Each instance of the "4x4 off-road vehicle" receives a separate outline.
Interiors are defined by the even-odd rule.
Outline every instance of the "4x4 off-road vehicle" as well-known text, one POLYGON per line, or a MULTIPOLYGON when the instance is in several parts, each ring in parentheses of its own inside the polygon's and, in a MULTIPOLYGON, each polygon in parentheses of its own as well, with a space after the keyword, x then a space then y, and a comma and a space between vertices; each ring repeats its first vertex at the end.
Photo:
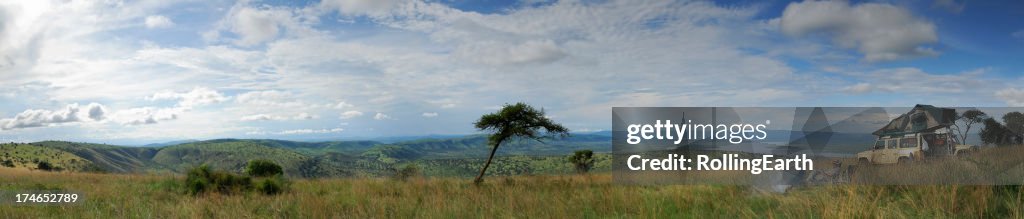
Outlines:
POLYGON ((911 111, 892 120, 889 124, 873 133, 878 136, 876 141, 870 150, 857 153, 858 162, 865 164, 886 164, 907 163, 921 161, 927 157, 942 156, 962 156, 977 150, 977 146, 961 144, 954 132, 953 125, 956 119, 956 110, 948 108, 939 108, 928 105, 916 105, 911 111))

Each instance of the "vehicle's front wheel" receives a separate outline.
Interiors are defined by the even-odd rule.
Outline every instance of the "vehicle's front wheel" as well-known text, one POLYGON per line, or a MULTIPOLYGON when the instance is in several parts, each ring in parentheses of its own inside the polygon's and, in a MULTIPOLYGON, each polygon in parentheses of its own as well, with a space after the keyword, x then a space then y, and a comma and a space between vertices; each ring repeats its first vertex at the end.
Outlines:
POLYGON ((870 160, 869 160, 866 158, 859 158, 858 161, 858 165, 861 166, 870 166, 871 164, 870 160))
POLYGON ((911 164, 913 160, 908 157, 901 157, 899 158, 897 163, 901 165, 904 165, 911 164))
POLYGON ((964 158, 970 155, 971 151, 969 150, 961 150, 956 153, 957 157, 962 158, 964 158))

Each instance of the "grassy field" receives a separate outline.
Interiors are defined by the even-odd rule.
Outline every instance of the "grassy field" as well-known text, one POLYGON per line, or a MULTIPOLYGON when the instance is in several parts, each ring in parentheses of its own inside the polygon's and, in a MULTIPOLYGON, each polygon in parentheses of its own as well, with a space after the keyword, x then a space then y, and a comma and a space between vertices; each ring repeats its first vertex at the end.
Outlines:
POLYGON ((464 218, 496 217, 500 218, 639 217, 796 217, 800 218, 837 217, 975 217, 1024 218, 1024 196, 1019 187, 977 186, 825 186, 796 188, 785 194, 763 193, 744 186, 625 186, 612 183, 611 174, 547 176, 491 177, 481 186, 473 186, 467 178, 418 178, 407 181, 378 178, 295 180, 290 192, 281 195, 267 196, 254 193, 231 195, 210 194, 198 196, 185 195, 181 187, 182 177, 171 176, 76 173, 57 173, 0 168, 0 191, 49 190, 59 189, 79 192, 84 195, 82 203, 67 205, 43 206, 14 205, 7 202, 0 206, 0 218, 48 217, 87 218, 132 218, 171 217, 240 218, 263 217, 292 218, 360 218, 369 217, 464 218))

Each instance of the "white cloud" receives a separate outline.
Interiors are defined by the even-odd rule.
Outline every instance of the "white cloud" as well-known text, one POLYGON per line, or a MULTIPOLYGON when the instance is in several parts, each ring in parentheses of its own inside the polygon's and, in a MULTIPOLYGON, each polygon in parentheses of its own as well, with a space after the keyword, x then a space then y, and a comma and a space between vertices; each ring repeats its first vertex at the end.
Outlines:
POLYGON ((331 133, 336 133, 344 131, 344 129, 340 128, 336 128, 332 129, 322 129, 318 130, 306 129, 292 130, 288 130, 280 132, 280 134, 310 134, 331 133))
POLYGON ((228 98, 218 91, 204 87, 197 87, 192 90, 187 92, 180 92, 167 91, 159 92, 147 98, 149 100, 179 100, 177 107, 183 107, 187 109, 194 107, 217 103, 226 101, 228 98))
POLYGON ((124 125, 142 125, 155 124, 160 122, 178 119, 180 115, 184 113, 185 109, 180 107, 172 108, 139 107, 141 108, 135 108, 119 111, 114 116, 115 120, 124 125))
POLYGON ((838 45, 848 48, 855 48, 864 55, 865 59, 869 61, 888 61, 923 56, 930 56, 939 54, 934 49, 924 46, 938 41, 935 24, 913 15, 909 10, 893 5, 881 3, 865 3, 854 5, 844 1, 806 1, 799 3, 790 3, 784 11, 780 22, 782 32, 792 36, 801 36, 822 33, 828 36, 838 45))
POLYGON ((0 74, 0 81, 20 83, 39 77, 36 67, 51 64, 55 61, 67 61, 86 51, 91 55, 102 54, 109 48, 102 48, 112 43, 95 40, 93 34, 120 29, 135 24, 148 14, 140 13, 167 5, 170 1, 141 2, 89 1, 75 2, 44 0, 36 1, 8 1, 0 2, 0 74))
POLYGON ((437 117, 439 114, 435 112, 423 112, 422 115, 424 117, 430 118, 437 117))
POLYGON ((388 115, 383 113, 377 112, 374 117, 375 120, 386 120, 393 119, 388 115))
POLYGON ((187 92, 161 91, 145 98, 147 100, 153 101, 162 100, 175 100, 178 102, 172 107, 165 107, 161 108, 155 107, 140 107, 116 112, 116 120, 125 125, 141 125, 156 124, 162 121, 176 120, 186 112, 193 110, 195 107, 224 102, 230 98, 217 91, 206 87, 197 87, 187 92))
POLYGON ((304 112, 292 117, 295 120, 309 120, 319 118, 319 116, 317 115, 309 114, 304 112))
POLYGON ((216 40, 222 36, 219 31, 225 30, 235 34, 239 37, 230 42, 240 46, 255 46, 278 38, 282 36, 300 36, 314 34, 320 32, 310 27, 319 22, 319 18, 315 14, 315 10, 311 8, 294 8, 275 6, 261 5, 257 7, 250 6, 248 1, 239 1, 229 11, 222 21, 219 29, 204 33, 203 37, 208 40, 216 40))
POLYGON ((251 115, 242 117, 240 120, 243 121, 262 121, 281 120, 285 120, 288 118, 286 117, 279 116, 264 114, 258 114, 254 115, 251 115))
POLYGON ((857 83, 857 84, 846 87, 841 90, 852 93, 867 93, 872 91, 872 86, 868 83, 857 83))
POLYGON ((346 101, 341 101, 333 106, 334 109, 344 109, 354 107, 354 105, 344 102, 346 101))
POLYGON ((278 90, 267 90, 265 91, 253 91, 240 94, 236 96, 235 100, 237 103, 246 104, 257 106, 268 106, 291 107, 298 107, 304 105, 300 102, 298 102, 296 97, 291 93, 278 90))
POLYGON ((269 134, 280 135, 284 135, 307 134, 316 134, 339 133, 345 130, 342 128, 334 128, 332 129, 304 129, 286 130, 277 132, 255 131, 248 132, 245 134, 252 135, 265 135, 269 134))
POLYGON ((278 15, 271 11, 260 10, 246 7, 239 10, 235 16, 232 31, 242 36, 239 42, 240 45, 253 45, 267 41, 277 37, 279 33, 279 28, 277 23, 278 15))
POLYGON ((995 93, 996 97, 1006 102, 1006 104, 1012 107, 1024 107, 1024 91, 1016 88, 1005 88, 1007 89, 1000 90, 995 93))
POLYGON ((336 10, 345 15, 363 15, 382 16, 404 0, 322 0, 320 6, 321 7, 330 10, 336 10))
POLYGON ((363 113, 359 111, 354 111, 354 110, 352 111, 347 111, 342 113, 340 117, 340 119, 349 119, 361 116, 363 115, 363 113))
POLYGON ((978 69, 952 74, 941 74, 929 73, 917 68, 892 68, 888 69, 880 69, 865 73, 849 73, 867 82, 860 83, 844 88, 843 91, 858 93, 873 92, 889 92, 931 94, 944 93, 948 94, 953 93, 961 93, 976 90, 984 84, 986 79, 982 76, 989 70, 986 68, 978 69))
POLYGON ((90 122, 101 121, 105 119, 107 110, 103 105, 96 103, 91 103, 84 106, 83 107, 76 103, 68 105, 62 109, 58 110, 31 109, 23 111, 12 118, 0 119, 0 130, 6 130, 39 127, 77 122, 90 122))
POLYGON ((569 55, 561 49, 551 40, 533 40, 517 44, 512 44, 501 42, 480 42, 468 43, 461 46, 455 51, 455 55, 479 63, 493 65, 514 65, 538 63, 543 64, 550 63, 564 58, 569 55))
POLYGON ((152 15, 154 16, 150 16, 146 17, 144 22, 146 27, 151 29, 160 28, 165 28, 174 26, 174 23, 167 17, 159 15, 152 15))
POLYGON ((319 116, 306 113, 300 113, 293 116, 288 116, 265 114, 258 114, 241 117, 240 121, 273 121, 296 120, 309 120, 319 118, 319 116))

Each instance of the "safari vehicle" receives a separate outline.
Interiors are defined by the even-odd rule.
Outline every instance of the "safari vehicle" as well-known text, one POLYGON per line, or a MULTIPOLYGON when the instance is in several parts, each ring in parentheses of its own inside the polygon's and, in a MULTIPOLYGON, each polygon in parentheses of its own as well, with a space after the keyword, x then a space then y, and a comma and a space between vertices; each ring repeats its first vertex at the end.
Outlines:
POLYGON ((869 164, 884 164, 909 163, 917 161, 923 161, 926 157, 947 156, 962 156, 973 151, 977 150, 977 146, 961 144, 955 133, 953 124, 956 119, 956 110, 948 108, 940 108, 929 105, 922 105, 918 104, 911 111, 898 117, 882 128, 872 133, 878 137, 871 149, 857 154, 858 163, 869 164))

